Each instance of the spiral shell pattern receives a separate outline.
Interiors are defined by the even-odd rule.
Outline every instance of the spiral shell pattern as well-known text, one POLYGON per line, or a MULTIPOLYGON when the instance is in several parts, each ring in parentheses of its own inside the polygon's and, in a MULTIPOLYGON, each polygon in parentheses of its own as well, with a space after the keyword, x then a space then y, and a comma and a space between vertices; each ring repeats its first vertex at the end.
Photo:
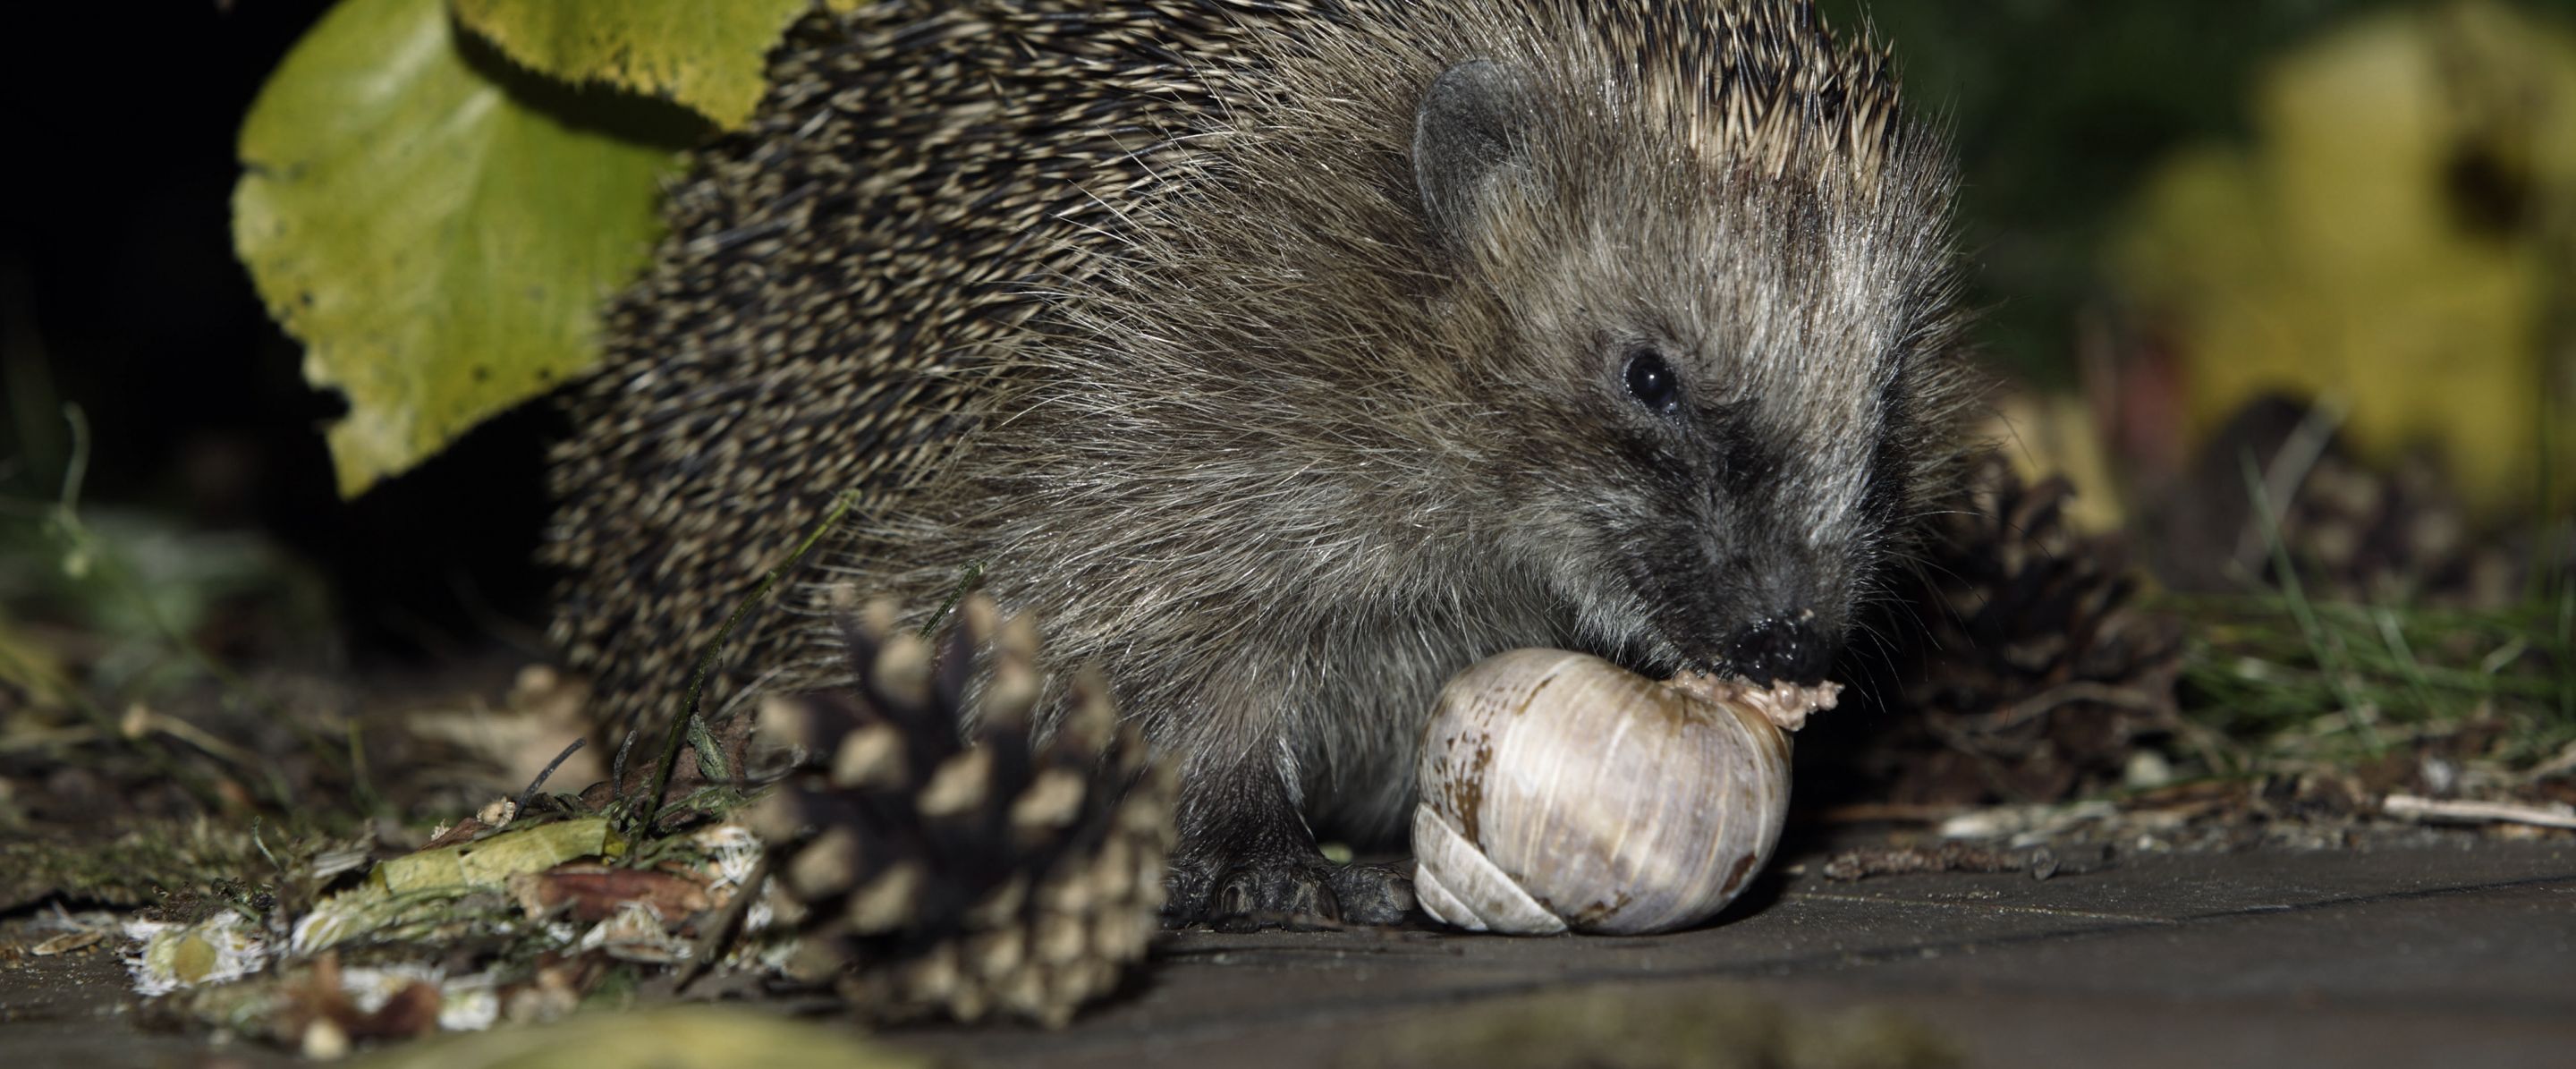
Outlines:
POLYGON ((1592 656, 1559 650, 1522 649, 1491 657, 1456 676, 1444 689, 1424 739, 1414 831, 1418 901, 1434 919, 1469 930, 1519 934, 1643 934, 1691 926, 1712 917, 1741 892, 1775 848, 1790 798, 1790 731, 1813 709, 1832 707, 1838 686, 1765 688, 1698 677, 1656 682, 1592 656))

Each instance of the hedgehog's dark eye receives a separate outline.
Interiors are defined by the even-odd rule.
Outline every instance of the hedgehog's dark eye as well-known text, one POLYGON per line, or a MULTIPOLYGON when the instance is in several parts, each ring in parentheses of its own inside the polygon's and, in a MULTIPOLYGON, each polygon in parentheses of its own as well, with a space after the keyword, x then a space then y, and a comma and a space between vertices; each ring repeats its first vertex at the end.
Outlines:
POLYGON ((1627 390, 1634 399, 1649 410, 1659 414, 1670 413, 1676 401, 1678 381, 1673 369, 1659 352, 1651 348, 1640 348, 1630 356, 1624 370, 1624 381, 1627 390))

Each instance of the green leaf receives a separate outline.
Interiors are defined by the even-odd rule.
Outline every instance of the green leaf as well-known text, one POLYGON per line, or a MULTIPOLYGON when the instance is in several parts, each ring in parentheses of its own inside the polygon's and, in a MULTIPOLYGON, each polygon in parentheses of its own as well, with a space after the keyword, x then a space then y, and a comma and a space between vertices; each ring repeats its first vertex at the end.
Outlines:
POLYGON ((692 131, 651 102, 572 93, 514 70, 477 43, 458 40, 441 0, 345 0, 308 33, 271 77, 245 121, 238 150, 246 171, 235 192, 235 243, 272 314, 307 345, 307 380, 345 392, 351 413, 327 430, 341 490, 350 496, 426 457, 480 421, 585 370, 597 357, 596 327, 602 300, 642 266, 657 234, 657 184, 692 131))
POLYGON ((540 73, 572 83, 598 82, 670 100, 695 110, 726 129, 738 128, 748 119, 765 91, 765 58, 797 17, 814 6, 813 0, 452 0, 456 18, 512 59, 540 73))
POLYGON ((2396 8, 2356 22, 2274 61, 2258 85, 2251 145, 2198 145, 2176 152, 2146 183, 2132 218, 2112 249, 2112 270, 2137 304, 2156 316, 2157 346, 2180 358, 2186 419, 2205 438, 2255 397, 2278 392, 2331 399, 2349 414, 2337 436, 2380 458, 2433 442, 2448 461, 2454 488, 2484 507, 2527 505, 2546 488, 2559 500, 2576 484, 2576 439, 2554 431, 2575 368, 2567 356, 2570 258, 2576 251, 2576 34, 2507 5, 2465 3, 2434 8, 2396 8))
POLYGON ((566 861, 605 854, 610 846, 605 818, 590 817, 561 821, 434 850, 421 851, 382 862, 373 875, 387 891, 397 894, 461 886, 499 887, 512 875, 545 870, 566 861))

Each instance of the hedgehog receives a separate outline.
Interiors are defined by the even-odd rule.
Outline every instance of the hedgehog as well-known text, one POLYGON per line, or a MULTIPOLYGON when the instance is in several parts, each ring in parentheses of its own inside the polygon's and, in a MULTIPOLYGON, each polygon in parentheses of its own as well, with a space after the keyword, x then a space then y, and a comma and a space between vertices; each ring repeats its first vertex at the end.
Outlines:
POLYGON ((712 701, 834 685, 841 664, 823 592, 846 583, 912 607, 948 604, 963 583, 1045 622, 1050 669, 1092 664, 1181 782, 1166 920, 1176 924, 1395 923, 1412 901, 1402 867, 1327 862, 1317 838, 1386 845, 1407 825, 1420 727, 1444 678, 1488 654, 1534 644, 1592 652, 1642 671, 1709 670, 1762 682, 1819 680, 1952 470, 1969 398, 1951 217, 1957 179, 1939 130, 1903 114, 1888 52, 1790 0, 893 0, 805 18, 772 58, 772 87, 751 125, 702 149, 667 196, 668 237, 607 317, 605 368, 570 399, 573 431, 554 459, 549 558, 567 574, 555 634, 615 718, 674 716, 690 665, 760 578, 841 502, 848 511, 785 588, 728 635, 712 701))

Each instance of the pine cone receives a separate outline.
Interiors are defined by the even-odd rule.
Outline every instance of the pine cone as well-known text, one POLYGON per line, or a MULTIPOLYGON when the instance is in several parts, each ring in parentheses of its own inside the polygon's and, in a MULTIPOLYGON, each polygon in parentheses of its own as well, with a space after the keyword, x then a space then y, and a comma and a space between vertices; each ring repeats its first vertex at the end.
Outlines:
POLYGON ((881 1020, 943 1015, 971 1021, 997 1011, 1059 1026, 1083 1003, 1113 989, 1144 954, 1163 901, 1165 860, 1171 845, 1173 780, 1149 755, 1134 727, 1120 723, 1101 683, 1085 677, 1063 688, 1066 714, 1044 744, 1033 744, 1029 718, 1043 696, 1035 628, 1025 617, 999 623, 989 601, 970 599, 941 648, 896 627, 890 605, 854 611, 836 603, 856 685, 852 689, 772 700, 763 710, 763 734, 801 749, 795 771, 754 815, 802 941, 791 976, 835 985, 856 1013, 881 1020))
POLYGON ((2276 534, 2305 596, 2311 600, 2488 611, 2517 602, 2534 565, 2571 559, 2567 542, 2533 543, 2527 518, 2484 530, 2473 521, 2436 456, 2412 451, 2385 468, 2366 465, 2308 404, 2287 397, 2266 395, 2250 401, 2211 437, 2191 466, 2147 514, 2157 574, 2175 590, 2240 594, 2253 586, 2280 588, 2284 579, 2272 549, 2276 534), (2271 514, 2257 512, 2248 482, 2248 459, 2266 486, 2271 514))
MULTIPOLYGON (((2369 469, 2331 445, 2312 467, 2282 511, 2279 521, 2282 541, 2310 598, 2368 604, 2416 605, 2468 610, 2492 610, 2512 604, 2522 593, 2522 562, 2498 540, 2477 538, 2463 503, 2450 490, 2438 464, 2426 454, 2412 452, 2387 471, 2369 469)), ((2266 578, 2278 582, 2277 568, 2266 564, 2266 578)))
POLYGON ((2065 527, 2060 508, 2075 491, 2062 476, 2026 486, 2000 454, 1974 460, 1963 497, 1938 519, 1920 566, 1914 600, 1915 628, 1902 629, 1896 668, 1902 726, 1875 745, 1871 764, 1894 781, 1890 801, 1932 803, 2053 800, 2117 779, 2139 735, 2166 731, 2175 723, 2181 632, 2175 621, 2142 612, 2130 604, 2138 584, 2118 536, 2084 536, 2065 527))

